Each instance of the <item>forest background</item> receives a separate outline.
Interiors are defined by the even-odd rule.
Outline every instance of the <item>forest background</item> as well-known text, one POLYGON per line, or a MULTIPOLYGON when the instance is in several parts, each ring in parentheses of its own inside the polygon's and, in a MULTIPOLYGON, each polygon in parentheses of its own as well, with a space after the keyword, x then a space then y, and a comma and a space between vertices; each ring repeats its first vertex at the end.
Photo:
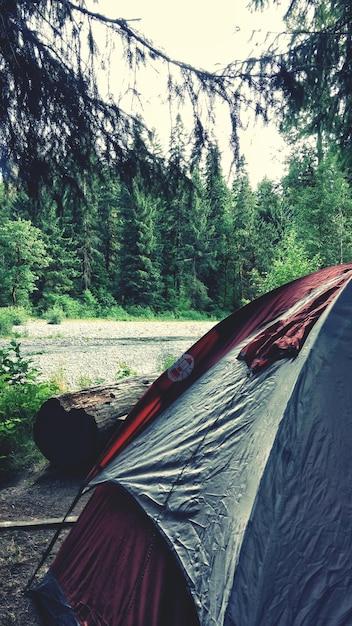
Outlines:
MULTIPOLYGON (((292 0, 287 3, 283 31, 266 38, 259 54, 210 71, 174 59, 137 30, 137 20, 111 17, 99 12, 104 0, 0 0, 0 335, 11 338, 12 326, 37 315, 54 324, 66 318, 153 319, 219 319, 271 288, 323 267, 352 261, 352 6, 349 0, 292 0), (262 124, 274 121, 290 149, 285 171, 280 180, 264 178, 253 189, 239 142, 249 113, 262 124), (143 88, 152 77, 155 94, 169 115, 170 129, 167 145, 158 138, 158 118, 153 129, 145 124, 143 88), (224 175, 218 132, 226 116, 229 130, 228 148, 233 156, 232 176, 224 175), (133 101, 133 109, 122 105, 133 101)), ((32 425, 40 404, 48 397, 63 391, 56 380, 43 381, 14 338, 0 349, 0 472, 7 472, 33 456, 32 425)), ((266 11, 268 3, 263 0, 252 0, 252 9, 266 11)))
POLYGON ((2 28, 6 30, 7 44, 2 39, 1 165, 0 210, 0 308, 21 307, 29 313, 56 319, 86 315, 120 317, 137 315, 208 316, 219 318, 267 290, 313 270, 352 260, 351 124, 351 6, 346 0, 297 0, 290 3, 285 18, 285 49, 279 35, 261 58, 238 61, 214 75, 168 58, 123 20, 111 20, 88 9, 85 2, 35 3, 2 2, 2 28), (121 109, 100 99, 93 69, 99 58, 93 27, 98 21, 122 39, 131 74, 156 59, 167 66, 168 101, 181 101, 170 132, 168 151, 163 150, 156 129, 146 129, 142 116, 122 114, 121 109), (236 133, 243 105, 249 106, 265 121, 272 113, 292 150, 286 173, 280 181, 263 180, 252 189, 236 133), (215 98, 220 96, 228 106, 232 125, 232 142, 236 167, 230 182, 223 174, 220 148, 216 139, 215 98), (193 108, 194 127, 191 132, 183 121, 181 104, 188 98, 193 108), (208 97, 205 117, 213 129, 209 131, 200 114, 208 97), (44 21, 48 34, 39 33, 44 21), (182 73, 177 83, 173 71, 182 73), (82 56, 88 59, 83 69, 82 56), (75 10, 81 19, 79 28, 75 10))

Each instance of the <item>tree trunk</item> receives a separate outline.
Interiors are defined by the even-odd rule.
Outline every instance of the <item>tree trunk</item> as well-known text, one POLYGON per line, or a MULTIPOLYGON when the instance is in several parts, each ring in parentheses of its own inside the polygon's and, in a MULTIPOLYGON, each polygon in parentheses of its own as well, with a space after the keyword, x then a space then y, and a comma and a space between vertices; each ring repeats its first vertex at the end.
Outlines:
POLYGON ((34 439, 37 446, 47 459, 53 464, 64 469, 69 469, 91 465, 105 446, 119 422, 123 420, 137 401, 144 393, 158 375, 156 374, 149 377, 133 376, 125 378, 114 384, 107 386, 98 386, 50 398, 41 407, 37 414, 34 425, 34 439))

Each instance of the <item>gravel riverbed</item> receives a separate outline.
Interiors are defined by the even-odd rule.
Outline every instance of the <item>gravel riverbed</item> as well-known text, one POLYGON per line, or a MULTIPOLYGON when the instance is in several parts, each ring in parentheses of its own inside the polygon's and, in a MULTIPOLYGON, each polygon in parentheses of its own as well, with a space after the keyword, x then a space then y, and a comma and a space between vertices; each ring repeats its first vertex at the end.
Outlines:
MULTIPOLYGON (((146 322, 136 321, 84 320, 64 321, 58 325, 52 325, 40 320, 27 321, 24 325, 13 327, 21 347, 22 356, 31 357, 33 365, 39 369, 41 378, 46 379, 55 378, 70 390, 74 390, 97 384, 116 382, 118 371, 125 366, 135 373, 141 375, 148 375, 162 372, 171 360, 176 360, 217 322, 151 321, 146 322)), ((8 344, 8 340, 1 340, 0 346, 8 344)))

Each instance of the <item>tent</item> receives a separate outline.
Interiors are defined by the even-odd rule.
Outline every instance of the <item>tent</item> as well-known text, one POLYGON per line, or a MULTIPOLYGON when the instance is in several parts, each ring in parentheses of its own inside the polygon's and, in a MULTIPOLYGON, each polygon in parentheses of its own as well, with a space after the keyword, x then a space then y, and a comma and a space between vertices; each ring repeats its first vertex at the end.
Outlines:
POLYGON ((139 400, 86 479, 83 490, 93 489, 90 499, 42 580, 32 589, 50 626, 351 626, 352 620, 352 264, 324 269, 279 288, 246 305, 215 326, 155 382, 139 400))

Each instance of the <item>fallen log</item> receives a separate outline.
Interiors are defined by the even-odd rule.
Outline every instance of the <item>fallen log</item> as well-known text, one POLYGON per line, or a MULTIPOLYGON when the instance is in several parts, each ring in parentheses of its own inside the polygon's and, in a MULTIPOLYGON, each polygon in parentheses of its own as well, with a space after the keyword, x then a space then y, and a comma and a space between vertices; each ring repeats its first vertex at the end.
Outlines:
POLYGON ((123 420, 137 401, 144 393, 157 376, 157 374, 148 377, 130 376, 108 386, 98 386, 74 392, 69 392, 50 398, 42 405, 37 414, 34 424, 34 439, 37 446, 44 456, 54 465, 62 469, 68 469, 88 465, 93 462, 106 444, 119 421, 123 420))

